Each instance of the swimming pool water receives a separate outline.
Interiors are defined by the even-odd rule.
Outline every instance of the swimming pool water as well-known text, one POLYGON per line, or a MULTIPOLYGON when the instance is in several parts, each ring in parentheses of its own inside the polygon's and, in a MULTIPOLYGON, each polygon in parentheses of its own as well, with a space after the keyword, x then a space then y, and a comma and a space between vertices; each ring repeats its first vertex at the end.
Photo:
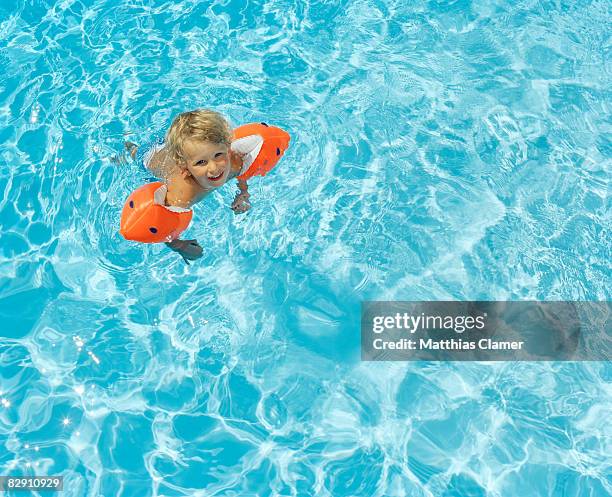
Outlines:
POLYGON ((20 0, 0 4, 0 450, 0 475, 62 474, 65 496, 597 496, 610 495, 610 363, 364 363, 359 360, 359 307, 362 300, 609 300, 611 284, 610 193, 610 3, 605 1, 449 1, 405 2, 400 0, 306 1, 200 1, 20 0), (123 199, 149 177, 135 162, 113 160, 127 139, 141 144, 165 130, 177 112, 206 106, 224 113, 234 125, 264 120, 291 132, 292 144, 274 173, 251 182, 252 211, 236 217, 229 208, 235 187, 227 185, 195 208, 195 221, 187 233, 204 246, 204 258, 189 266, 165 248, 125 242, 117 232, 123 199))

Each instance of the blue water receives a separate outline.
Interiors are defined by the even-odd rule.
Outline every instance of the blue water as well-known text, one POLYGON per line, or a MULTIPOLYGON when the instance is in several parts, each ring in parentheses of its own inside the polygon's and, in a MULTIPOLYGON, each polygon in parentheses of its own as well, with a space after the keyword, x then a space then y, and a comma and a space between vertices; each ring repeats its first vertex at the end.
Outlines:
POLYGON ((610 3, 604 0, 407 2, 400 0, 201 1, 11 0, 0 5, 0 475, 64 475, 64 496, 331 496, 602 496, 610 494, 611 376, 610 363, 362 363, 359 359, 359 308, 362 300, 605 300, 611 298, 610 117, 610 3), (176 113, 200 107, 218 109, 235 125, 264 120, 291 132, 292 144, 273 174, 251 181, 252 211, 238 217, 229 209, 236 187, 228 185, 198 205, 188 236, 200 240, 205 257, 189 266, 163 246, 145 246, 123 240, 117 232, 123 200, 149 177, 135 162, 110 160, 122 152, 124 139, 142 143, 165 131, 176 113))

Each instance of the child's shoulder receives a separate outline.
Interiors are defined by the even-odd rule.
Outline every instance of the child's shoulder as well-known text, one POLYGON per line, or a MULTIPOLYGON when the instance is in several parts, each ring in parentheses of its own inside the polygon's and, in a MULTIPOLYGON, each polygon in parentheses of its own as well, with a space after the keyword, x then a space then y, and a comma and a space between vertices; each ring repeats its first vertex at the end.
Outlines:
POLYGON ((166 197, 166 205, 175 206, 185 208, 190 208, 196 203, 203 199, 209 192, 205 190, 190 176, 186 177, 178 171, 168 177, 166 181, 168 187, 168 191, 166 197))
POLYGON ((228 179, 233 179, 241 173, 243 166, 243 156, 238 152, 230 148, 230 174, 228 179))

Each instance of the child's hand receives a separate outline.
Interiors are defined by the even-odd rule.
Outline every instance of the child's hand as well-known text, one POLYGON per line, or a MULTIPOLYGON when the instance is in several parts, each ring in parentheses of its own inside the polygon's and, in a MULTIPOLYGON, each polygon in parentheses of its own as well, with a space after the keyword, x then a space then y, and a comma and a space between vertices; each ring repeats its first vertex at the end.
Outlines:
POLYGON ((231 206, 231 208, 235 214, 240 214, 244 213, 250 209, 251 205, 249 201, 250 194, 245 191, 240 191, 236 196, 231 206))
POLYGON ((189 265, 189 260, 196 260, 201 257, 203 253, 203 249, 195 239, 189 240, 182 240, 176 239, 165 244, 172 250, 178 253, 182 256, 185 263, 189 265))

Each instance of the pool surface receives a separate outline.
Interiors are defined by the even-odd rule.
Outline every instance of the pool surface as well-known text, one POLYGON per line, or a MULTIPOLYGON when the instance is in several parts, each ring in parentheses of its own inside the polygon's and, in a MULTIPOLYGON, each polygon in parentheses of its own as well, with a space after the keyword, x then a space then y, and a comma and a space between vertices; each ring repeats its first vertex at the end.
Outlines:
POLYGON ((360 362, 360 303, 365 300, 609 300, 612 292, 610 64, 609 1, 511 1, 285 0, 215 1, 8 0, 0 8, 0 475, 64 475, 64 497, 224 496, 411 497, 603 496, 612 493, 610 474, 612 368, 609 362, 375 363, 360 362), (186 235, 204 246, 204 257, 189 266, 165 247, 127 242, 118 233, 121 208, 129 193, 151 178, 135 161, 115 160, 127 139, 142 144, 165 132, 175 114, 200 107, 212 108, 226 115, 233 125, 264 121, 290 131, 292 144, 272 174, 250 181, 252 210, 238 217, 229 208, 237 188, 228 184, 196 206, 194 220, 186 235))

